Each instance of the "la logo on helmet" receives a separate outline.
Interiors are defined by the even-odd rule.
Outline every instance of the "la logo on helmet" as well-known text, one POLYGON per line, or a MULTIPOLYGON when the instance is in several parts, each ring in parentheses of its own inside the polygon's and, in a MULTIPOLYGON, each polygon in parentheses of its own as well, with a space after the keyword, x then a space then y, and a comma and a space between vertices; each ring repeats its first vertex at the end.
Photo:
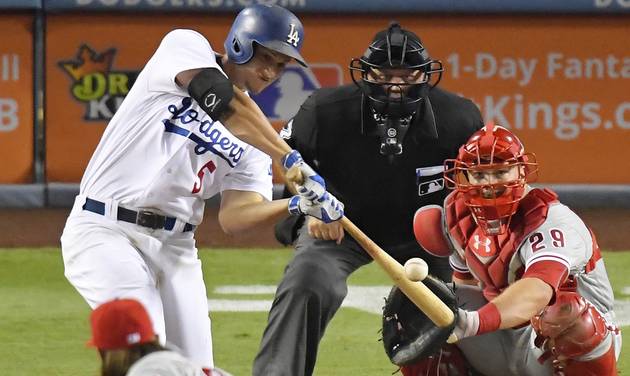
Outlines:
POLYGON ((290 26, 290 30, 288 35, 287 36, 287 42, 295 47, 299 46, 298 45, 299 40, 300 40, 298 32, 295 27, 295 24, 291 23, 290 26))

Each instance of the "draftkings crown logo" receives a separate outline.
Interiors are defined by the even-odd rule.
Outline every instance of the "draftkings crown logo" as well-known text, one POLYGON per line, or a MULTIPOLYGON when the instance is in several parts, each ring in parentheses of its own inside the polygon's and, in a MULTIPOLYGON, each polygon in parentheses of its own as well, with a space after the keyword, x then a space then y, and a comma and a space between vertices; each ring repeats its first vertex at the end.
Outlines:
POLYGON ((108 121, 119 107, 138 76, 139 71, 120 71, 112 70, 113 61, 116 54, 116 49, 112 48, 100 53, 85 44, 80 46, 74 59, 61 61, 57 64, 72 80, 70 90, 73 97, 78 101, 84 103, 86 108, 84 119, 95 121, 108 121))

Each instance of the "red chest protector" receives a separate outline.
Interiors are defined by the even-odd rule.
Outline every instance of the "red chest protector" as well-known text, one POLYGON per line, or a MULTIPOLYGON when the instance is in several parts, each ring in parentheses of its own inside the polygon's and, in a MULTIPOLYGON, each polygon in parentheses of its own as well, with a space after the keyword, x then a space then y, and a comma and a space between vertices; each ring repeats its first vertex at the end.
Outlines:
MULTIPOLYGON (((496 236, 486 236, 476 223, 472 214, 464 202, 463 194, 456 192, 450 194, 445 201, 445 216, 447 229, 454 240, 464 252, 464 256, 469 269, 484 285, 484 295, 489 301, 495 297, 508 286, 508 279, 509 265, 524 237, 529 234, 538 227, 546 220, 550 204, 557 201, 557 195, 549 189, 533 189, 520 201, 518 210, 513 216, 508 230, 503 234, 496 236)), ((516 270, 516 280, 524 273, 524 266, 516 270)))

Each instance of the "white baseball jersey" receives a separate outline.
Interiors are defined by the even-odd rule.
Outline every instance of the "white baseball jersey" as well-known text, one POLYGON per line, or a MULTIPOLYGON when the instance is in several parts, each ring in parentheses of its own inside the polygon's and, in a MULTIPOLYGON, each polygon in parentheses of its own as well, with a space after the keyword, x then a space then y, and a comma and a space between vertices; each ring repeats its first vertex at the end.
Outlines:
POLYGON ((224 190, 236 190, 256 192, 271 201, 272 190, 271 157, 233 136, 221 123, 210 118, 175 81, 176 75, 183 71, 201 68, 215 68, 223 72, 217 61, 217 56, 206 39, 196 31, 178 29, 167 34, 154 54, 139 75, 132 88, 110 122, 84 174, 80 188, 81 194, 96 200, 114 199, 121 206, 131 208, 149 208, 197 226, 202 220, 205 200, 224 190))

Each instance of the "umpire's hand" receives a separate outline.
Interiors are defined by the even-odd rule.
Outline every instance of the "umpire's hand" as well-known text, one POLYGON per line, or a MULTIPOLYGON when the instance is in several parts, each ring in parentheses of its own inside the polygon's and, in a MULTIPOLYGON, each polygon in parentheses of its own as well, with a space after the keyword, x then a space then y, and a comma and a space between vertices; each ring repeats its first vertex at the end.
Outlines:
POLYGON ((337 244, 341 244, 341 242, 344 237, 344 231, 343 227, 339 221, 337 221, 330 223, 325 223, 317 218, 311 217, 307 217, 307 227, 309 235, 316 239, 329 240, 335 240, 337 244))

